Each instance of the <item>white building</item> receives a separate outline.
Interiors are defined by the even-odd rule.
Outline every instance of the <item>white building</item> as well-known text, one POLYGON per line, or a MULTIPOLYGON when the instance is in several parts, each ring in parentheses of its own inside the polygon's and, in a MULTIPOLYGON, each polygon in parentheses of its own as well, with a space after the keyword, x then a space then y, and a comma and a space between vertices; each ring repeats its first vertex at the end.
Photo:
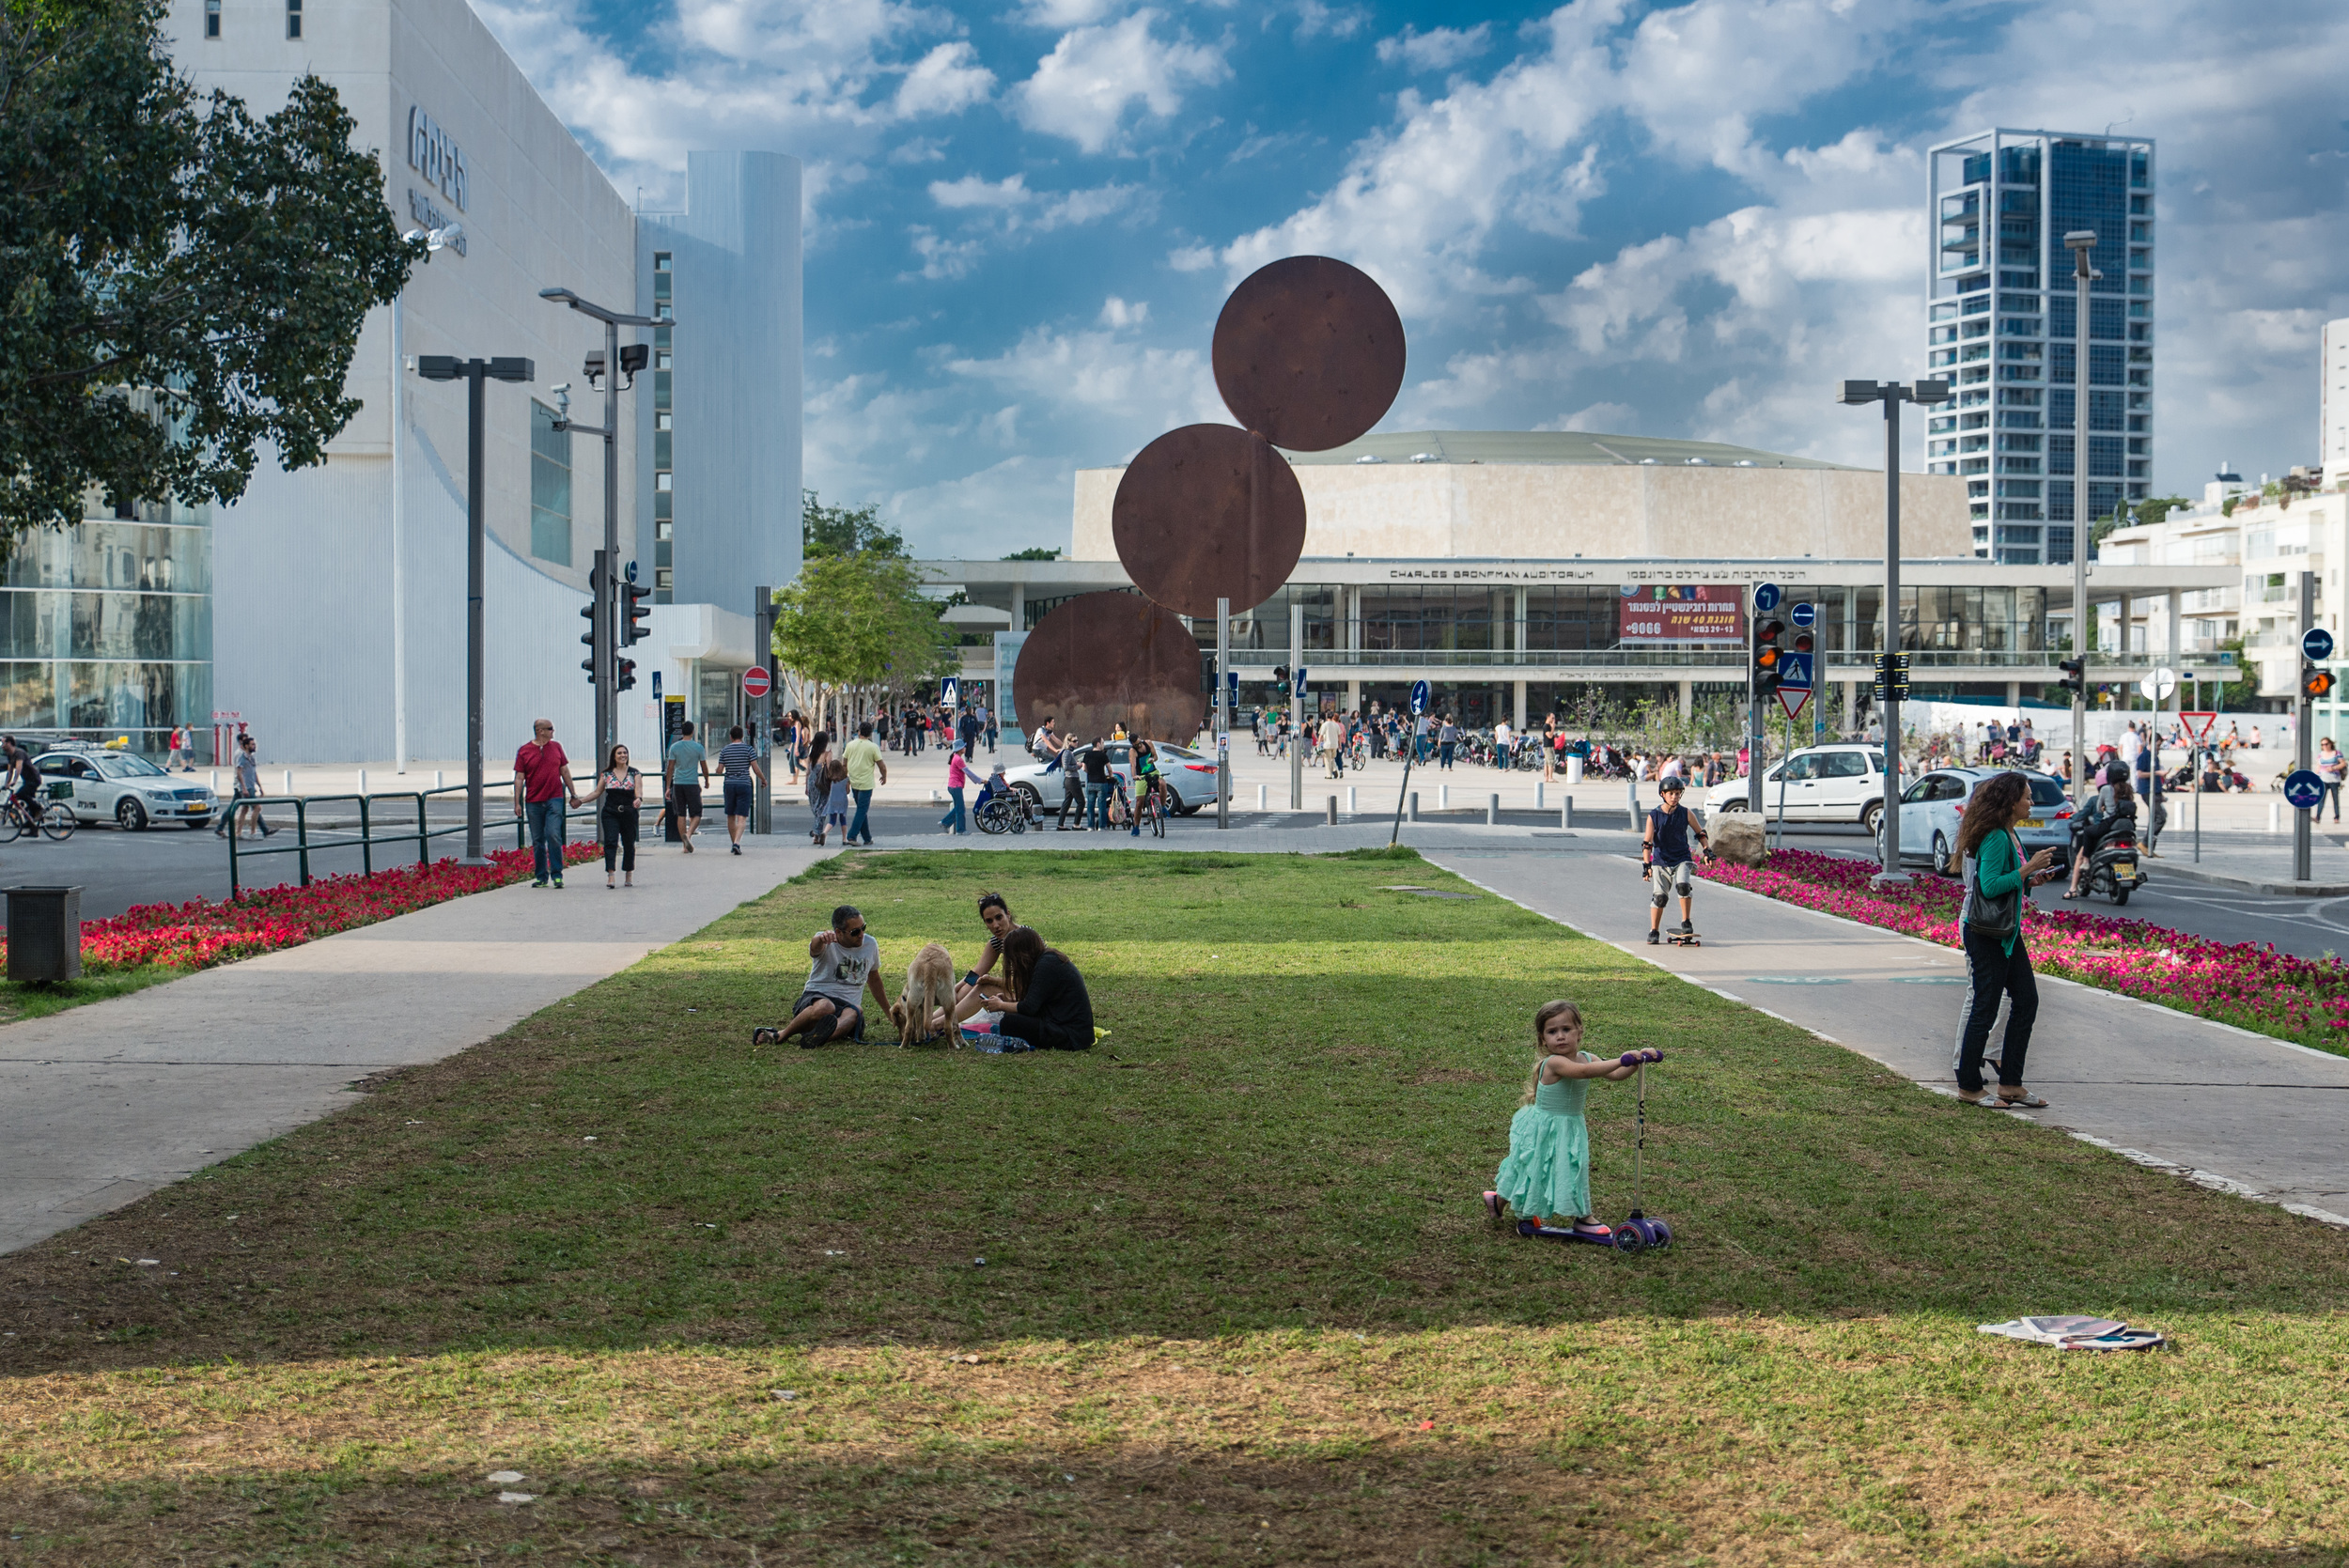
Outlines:
POLYGON ((1928 156, 1927 333, 1930 367, 1956 383, 1955 404, 1928 417, 1928 468, 1966 481, 1976 554, 2013 564, 2070 563, 2077 530, 2150 492, 2154 450, 2154 144, 2148 139, 2000 129, 1937 146, 1928 156), (2086 494, 2077 469, 2076 354, 2080 347, 2066 233, 2082 230, 2097 234, 2086 342, 2090 359, 2086 494))
MULTIPOLYGON (((799 569, 801 289, 799 163, 775 153, 692 154, 686 214, 636 215, 462 0, 361 0, 306 8, 297 0, 174 0, 164 24, 178 64, 203 88, 222 88, 268 114, 305 70, 331 82, 385 167, 387 200, 401 229, 459 226, 462 240, 416 269, 399 303, 367 320, 348 382, 365 407, 316 468, 286 474, 265 457, 245 497, 215 517, 157 519, 176 534, 209 527, 209 551, 177 540, 163 555, 209 555, 170 579, 209 583, 210 604, 187 613, 176 713, 144 707, 148 744, 169 723, 236 714, 274 759, 315 761, 460 757, 464 752, 466 386, 406 373, 414 355, 531 358, 537 385, 488 385, 487 746, 492 768, 545 715, 584 760, 592 730, 593 691, 580 666, 588 567, 606 529, 601 438, 554 430, 554 383, 570 383, 574 418, 600 425, 603 399, 587 388, 583 356, 604 343, 601 325, 538 296, 558 285, 618 312, 677 318, 676 327, 622 331, 622 344, 652 340, 653 365, 624 394, 617 444, 620 557, 658 590, 651 642, 631 649, 640 686, 620 698, 620 735, 644 757, 658 739, 652 684, 687 696, 690 716, 729 722, 738 673, 751 661, 753 587, 788 582, 799 569)), ((83 727, 86 713, 60 699, 45 715, 18 703, 6 716, 24 727, 83 727)))
POLYGON ((2320 379, 2320 450, 2322 466, 2327 474, 2349 474, 2349 318, 2326 322, 2322 334, 2320 379))

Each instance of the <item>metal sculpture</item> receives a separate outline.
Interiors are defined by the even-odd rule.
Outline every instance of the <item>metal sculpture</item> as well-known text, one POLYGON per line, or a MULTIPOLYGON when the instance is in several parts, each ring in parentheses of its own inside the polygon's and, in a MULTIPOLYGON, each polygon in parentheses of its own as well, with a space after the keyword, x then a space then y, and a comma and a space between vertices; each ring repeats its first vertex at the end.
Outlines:
POLYGON ((1033 728, 1048 715, 1056 718, 1061 735, 1075 741, 1105 737, 1120 723, 1133 736, 1186 743, 1196 739, 1206 709, 1199 646, 1174 613, 1134 594, 1108 591, 1083 595, 1056 605, 1026 638, 1012 676, 1023 722, 1033 728))

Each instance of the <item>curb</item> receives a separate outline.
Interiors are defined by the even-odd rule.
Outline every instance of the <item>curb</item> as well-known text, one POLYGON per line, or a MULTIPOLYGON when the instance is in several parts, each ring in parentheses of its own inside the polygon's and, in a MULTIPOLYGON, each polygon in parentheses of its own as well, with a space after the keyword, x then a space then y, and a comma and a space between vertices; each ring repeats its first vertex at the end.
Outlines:
POLYGON ((2172 877, 2186 881, 2274 895, 2325 897, 2349 895, 2349 883, 2326 883, 2264 879, 2225 874, 2145 857, 2148 867, 2160 873, 2160 877, 2148 877, 2149 884, 2157 885, 2161 878, 2172 877))

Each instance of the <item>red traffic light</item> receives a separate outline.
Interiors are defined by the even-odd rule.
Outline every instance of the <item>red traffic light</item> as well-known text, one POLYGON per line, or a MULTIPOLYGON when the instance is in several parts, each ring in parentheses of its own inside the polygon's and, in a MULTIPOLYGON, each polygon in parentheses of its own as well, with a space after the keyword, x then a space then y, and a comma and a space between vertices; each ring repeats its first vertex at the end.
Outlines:
POLYGON ((1808 629, 1797 631, 1794 637, 1792 646, 1794 652, 1806 655, 1812 653, 1814 646, 1814 639, 1812 633, 1808 629))
POLYGON ((1757 624, 1755 636, 1758 643, 1774 643, 1785 630, 1785 623, 1777 619, 1769 619, 1757 624))

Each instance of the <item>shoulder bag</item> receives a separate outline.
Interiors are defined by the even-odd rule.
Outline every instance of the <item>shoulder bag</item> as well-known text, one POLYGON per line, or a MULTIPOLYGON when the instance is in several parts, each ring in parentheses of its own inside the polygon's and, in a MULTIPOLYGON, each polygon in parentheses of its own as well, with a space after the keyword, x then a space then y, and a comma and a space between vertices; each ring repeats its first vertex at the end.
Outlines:
MULTIPOLYGON (((1983 894, 1980 885, 1980 847, 1967 862, 1967 898, 1963 924, 1966 931, 2003 939, 2019 934, 2022 886, 1996 899, 1983 894)), ((2010 829, 2006 835, 2019 868, 2024 862, 2019 843, 2010 829)))

